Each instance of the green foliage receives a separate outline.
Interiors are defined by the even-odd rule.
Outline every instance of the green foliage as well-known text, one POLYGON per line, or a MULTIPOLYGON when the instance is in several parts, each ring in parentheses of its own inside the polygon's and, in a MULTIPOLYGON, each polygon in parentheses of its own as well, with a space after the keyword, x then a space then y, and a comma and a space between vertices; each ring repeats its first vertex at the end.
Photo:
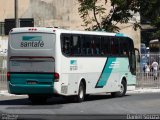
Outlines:
POLYGON ((159 17, 160 13, 160 0, 141 0, 141 4, 140 2, 141 6, 141 10, 140 8, 141 15, 147 19, 152 22, 156 19, 157 19, 157 14, 159 17))
MULTIPOLYGON (((86 29, 87 30, 100 30, 104 29, 106 31, 116 32, 120 30, 118 26, 116 25, 119 23, 128 23, 131 17, 132 19, 133 15, 133 14, 139 12, 140 8, 140 4, 139 0, 110 0, 111 4, 111 8, 107 8, 107 2, 108 4, 109 0, 88 0, 78 0, 79 4, 80 2, 79 13, 80 15, 83 20, 84 24, 83 25, 86 29), (106 12, 109 11, 109 13, 106 12)), ((136 20, 135 23, 133 24, 135 31, 138 26, 139 28, 139 26, 136 20)))
POLYGON ((157 30, 154 34, 153 32, 153 36, 154 38, 158 38, 160 41, 160 30, 157 30))
POLYGON ((153 38, 160 38, 160 0, 141 0, 141 7, 140 12, 141 10, 141 16, 142 14, 143 18, 148 19, 146 20, 150 21, 151 25, 155 27, 156 28, 156 32, 154 34, 153 32, 153 36, 152 34, 153 38))

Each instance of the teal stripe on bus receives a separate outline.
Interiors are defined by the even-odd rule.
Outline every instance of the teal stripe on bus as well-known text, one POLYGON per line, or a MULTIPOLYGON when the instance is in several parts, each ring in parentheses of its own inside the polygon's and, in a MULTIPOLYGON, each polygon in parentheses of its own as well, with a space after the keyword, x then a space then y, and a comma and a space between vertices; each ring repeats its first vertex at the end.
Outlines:
POLYGON ((124 37, 124 34, 122 33, 116 33, 115 37, 116 36, 121 37, 124 37))
POLYGON ((95 87, 98 88, 102 88, 106 85, 109 78, 112 72, 113 67, 112 69, 112 63, 116 61, 116 58, 108 58, 106 61, 106 62, 101 75, 95 87))
POLYGON ((25 41, 42 41, 42 36, 22 36, 22 40, 25 41))

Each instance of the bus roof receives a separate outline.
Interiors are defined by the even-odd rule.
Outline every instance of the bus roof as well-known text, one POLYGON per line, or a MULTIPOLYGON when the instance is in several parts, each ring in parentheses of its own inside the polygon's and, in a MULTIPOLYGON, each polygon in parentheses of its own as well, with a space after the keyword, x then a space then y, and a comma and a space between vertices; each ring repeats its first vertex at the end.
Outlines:
POLYGON ((153 40, 150 40, 150 44, 151 43, 159 42, 159 40, 157 39, 153 40))
POLYGON ((87 34, 94 35, 92 34, 97 35, 104 35, 113 36, 124 37, 128 37, 128 36, 122 33, 113 33, 101 31, 81 31, 75 30, 63 29, 57 28, 51 27, 53 28, 49 27, 50 28, 44 27, 24 27, 20 28, 13 28, 10 32, 10 33, 14 33, 29 32, 36 32, 51 33, 56 33, 54 32, 61 33, 66 33, 81 34, 87 34))

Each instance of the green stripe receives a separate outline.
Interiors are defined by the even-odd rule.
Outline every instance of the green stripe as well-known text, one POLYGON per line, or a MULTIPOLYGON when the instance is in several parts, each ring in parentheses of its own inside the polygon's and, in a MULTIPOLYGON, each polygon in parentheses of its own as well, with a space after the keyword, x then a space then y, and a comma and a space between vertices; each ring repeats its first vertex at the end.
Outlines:
POLYGON ((97 85, 96 83, 96 88, 102 88, 106 85, 109 78, 112 72, 112 67, 111 66, 112 62, 115 62, 116 60, 116 58, 108 58, 106 61, 106 62, 101 75, 99 79, 97 85))
POLYGON ((42 36, 22 36, 22 40, 25 41, 42 41, 42 36))

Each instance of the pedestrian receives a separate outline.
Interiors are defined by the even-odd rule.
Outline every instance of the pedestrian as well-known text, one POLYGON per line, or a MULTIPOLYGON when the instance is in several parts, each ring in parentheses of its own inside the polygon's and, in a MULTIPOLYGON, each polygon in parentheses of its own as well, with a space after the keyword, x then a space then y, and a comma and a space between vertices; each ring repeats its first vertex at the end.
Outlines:
POLYGON ((148 78, 150 70, 150 67, 148 61, 145 65, 145 73, 147 77, 148 78))
POLYGON ((157 79, 157 74, 158 68, 158 64, 154 58, 152 65, 151 64, 153 71, 154 80, 157 79))

